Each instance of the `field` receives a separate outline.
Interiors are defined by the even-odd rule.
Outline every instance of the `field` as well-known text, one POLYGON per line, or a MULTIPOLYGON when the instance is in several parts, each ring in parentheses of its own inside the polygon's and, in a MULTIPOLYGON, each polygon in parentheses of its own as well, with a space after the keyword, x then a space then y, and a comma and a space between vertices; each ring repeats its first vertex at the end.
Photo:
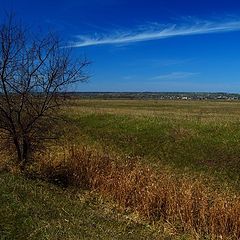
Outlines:
POLYGON ((156 168, 174 168, 175 172, 203 175, 224 184, 229 184, 235 188, 239 188, 240 150, 240 102, 182 101, 120 100, 78 100, 70 103, 70 106, 65 109, 65 114, 77 127, 76 136, 71 135, 75 143, 84 141, 88 144, 100 146, 107 151, 114 152, 123 155, 141 157, 141 161, 152 165, 156 168))
POLYGON ((123 100, 73 99, 67 101, 61 112, 64 118, 61 138, 55 146, 51 146, 48 154, 37 168, 46 179, 57 178, 52 172, 56 169, 67 179, 67 189, 39 180, 28 180, 15 174, 1 173, 1 199, 3 203, 0 208, 3 239, 22 239, 31 234, 33 239, 170 239, 238 239, 240 231, 239 215, 240 203, 239 199, 240 183, 240 101, 205 101, 123 100), (42 208, 46 210, 40 213, 37 209, 42 208))

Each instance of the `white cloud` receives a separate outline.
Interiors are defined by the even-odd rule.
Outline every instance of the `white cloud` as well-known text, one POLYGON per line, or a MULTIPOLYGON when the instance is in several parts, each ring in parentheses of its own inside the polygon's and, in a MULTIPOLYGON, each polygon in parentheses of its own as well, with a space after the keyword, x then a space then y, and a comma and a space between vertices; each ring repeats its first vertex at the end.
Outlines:
POLYGON ((179 24, 159 24, 157 23, 145 25, 132 30, 124 31, 115 31, 111 33, 107 34, 96 34, 93 36, 86 36, 78 35, 76 41, 69 43, 68 47, 80 47, 97 45, 114 44, 127 44, 137 42, 155 40, 180 36, 197 35, 204 34, 219 33, 235 31, 240 31, 240 19, 232 21, 227 20, 223 21, 197 21, 187 22, 179 24))
POLYGON ((155 80, 171 80, 184 79, 198 75, 200 73, 188 72, 174 72, 167 74, 163 75, 159 75, 152 78, 150 79, 155 80))

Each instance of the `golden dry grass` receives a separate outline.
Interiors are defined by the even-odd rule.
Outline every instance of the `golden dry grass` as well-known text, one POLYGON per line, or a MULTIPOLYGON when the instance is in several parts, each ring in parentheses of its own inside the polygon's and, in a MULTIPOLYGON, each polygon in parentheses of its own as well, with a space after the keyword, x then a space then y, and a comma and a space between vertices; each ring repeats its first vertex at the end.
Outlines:
POLYGON ((158 173, 149 167, 139 163, 138 159, 114 159, 108 155, 104 154, 84 148, 71 148, 63 153, 63 159, 56 160, 53 156, 45 158, 45 162, 41 160, 39 167, 39 171, 47 178, 67 185, 70 184, 78 187, 90 189, 96 191, 102 195, 114 199, 124 210, 129 209, 137 212, 141 216, 153 222, 160 221, 166 222, 172 224, 178 232, 189 232, 197 238, 204 237, 212 239, 240 239, 240 197, 232 194, 222 193, 212 190, 198 180, 190 180, 186 177, 179 178, 166 172, 158 173))

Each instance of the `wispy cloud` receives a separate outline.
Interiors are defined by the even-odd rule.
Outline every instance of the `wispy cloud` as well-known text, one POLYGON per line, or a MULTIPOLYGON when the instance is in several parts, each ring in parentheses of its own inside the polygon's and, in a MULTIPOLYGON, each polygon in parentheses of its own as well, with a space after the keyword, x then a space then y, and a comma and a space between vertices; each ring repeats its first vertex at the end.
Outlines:
POLYGON ((172 72, 172 73, 161 75, 156 76, 151 78, 153 80, 171 80, 184 79, 198 75, 199 75, 199 73, 193 72, 172 72))
POLYGON ((240 19, 235 20, 215 21, 206 20, 202 21, 196 21, 191 19, 191 21, 175 24, 162 24, 156 23, 143 26, 130 30, 119 30, 106 34, 96 34, 96 33, 92 36, 88 36, 78 35, 77 40, 69 43, 68 47, 79 47, 99 45, 112 44, 127 44, 137 42, 155 40, 180 36, 196 35, 227 32, 236 31, 240 31, 240 19))
POLYGON ((122 79, 126 80, 130 80, 135 78, 137 76, 133 75, 127 75, 122 77, 124 78, 122 79))
POLYGON ((191 58, 187 59, 149 59, 148 61, 145 61, 145 64, 147 63, 152 65, 153 66, 159 67, 164 66, 164 67, 168 66, 181 65, 192 62, 195 59, 190 59, 191 58))

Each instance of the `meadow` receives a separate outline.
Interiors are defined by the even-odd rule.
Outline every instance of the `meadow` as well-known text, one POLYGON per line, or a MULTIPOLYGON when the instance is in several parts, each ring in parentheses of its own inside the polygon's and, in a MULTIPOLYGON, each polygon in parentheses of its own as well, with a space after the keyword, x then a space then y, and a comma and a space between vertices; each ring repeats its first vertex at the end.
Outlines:
POLYGON ((57 144, 49 147, 48 151, 39 155, 35 164, 29 169, 34 172, 34 179, 26 179, 16 174, 1 173, 1 192, 3 204, 0 208, 3 239, 11 239, 18 234, 20 240, 30 233, 37 239, 181 239, 240 239, 240 233, 240 127, 240 103, 236 101, 201 101, 127 100, 71 99, 66 102, 61 111, 64 120, 62 124, 62 134, 57 144), (13 221, 18 226, 19 232, 14 231, 13 221), (40 215, 37 208, 46 208, 40 215), (27 223, 31 224, 33 228, 29 228, 27 223), (54 211, 54 217, 49 213, 54 211), (105 232, 109 228, 112 232, 105 232))
POLYGON ((202 175, 216 181, 238 189, 239 185, 240 153, 240 102, 212 101, 169 101, 137 100, 77 100, 71 102, 69 107, 65 108, 65 115, 76 127, 75 135, 71 134, 74 143, 85 141, 89 145, 96 145, 104 149, 109 152, 113 152, 127 156, 136 156, 140 157, 142 162, 149 164, 156 168, 170 168, 177 173, 189 173, 189 175, 202 175))

